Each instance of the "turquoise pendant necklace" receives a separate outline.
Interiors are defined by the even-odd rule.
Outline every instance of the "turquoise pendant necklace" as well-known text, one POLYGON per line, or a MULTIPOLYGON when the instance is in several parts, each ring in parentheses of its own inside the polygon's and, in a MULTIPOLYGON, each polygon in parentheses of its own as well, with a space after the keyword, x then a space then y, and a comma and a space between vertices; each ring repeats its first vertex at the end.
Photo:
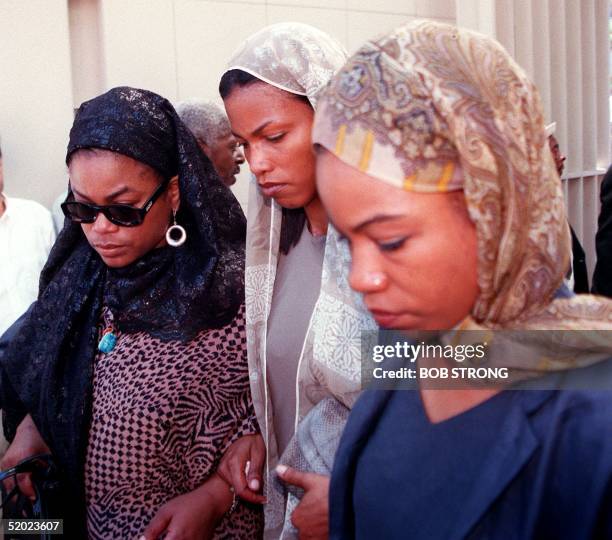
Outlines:
POLYGON ((115 347, 117 341, 117 337, 114 332, 112 327, 107 327, 102 336, 98 344, 98 350, 103 353, 106 354, 110 353, 115 347))

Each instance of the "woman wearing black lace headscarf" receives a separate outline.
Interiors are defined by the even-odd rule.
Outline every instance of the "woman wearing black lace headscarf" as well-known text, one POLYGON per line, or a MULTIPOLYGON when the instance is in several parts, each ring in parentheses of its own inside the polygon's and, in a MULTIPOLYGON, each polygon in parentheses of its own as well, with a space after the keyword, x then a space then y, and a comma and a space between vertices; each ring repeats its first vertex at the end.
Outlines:
POLYGON ((212 535, 224 537, 257 537, 260 524, 260 513, 235 502, 229 487, 214 472, 225 449, 240 436, 258 431, 248 391, 243 307, 245 219, 235 198, 216 176, 211 165, 168 101, 152 92, 130 88, 116 88, 80 106, 71 131, 66 161, 70 172, 70 193, 62 208, 69 219, 59 237, 41 277, 39 298, 1 360, 2 400, 10 435, 17 433, 2 466, 9 465, 31 453, 49 448, 62 468, 68 492, 64 528, 72 536, 96 538, 156 538, 165 531, 170 537, 200 538, 212 535))

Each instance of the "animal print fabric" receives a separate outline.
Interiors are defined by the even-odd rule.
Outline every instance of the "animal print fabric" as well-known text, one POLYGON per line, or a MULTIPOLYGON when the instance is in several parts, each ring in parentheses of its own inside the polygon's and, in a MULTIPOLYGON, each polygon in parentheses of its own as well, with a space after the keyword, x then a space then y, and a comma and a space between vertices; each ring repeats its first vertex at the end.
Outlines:
MULTIPOLYGON (((225 450, 240 436, 258 431, 249 391, 243 307, 235 320, 224 328, 201 331, 193 340, 186 342, 164 342, 145 333, 124 334, 116 330, 117 344, 109 354, 97 354, 94 373, 92 418, 86 457, 85 474, 88 532, 91 539, 137 539, 160 507, 171 499, 195 489, 214 472, 225 450)), ((215 539, 260 538, 263 523, 262 512, 240 503, 235 512, 225 517, 216 530, 215 539)), ((112 313, 104 308, 101 330, 113 326, 112 313)))

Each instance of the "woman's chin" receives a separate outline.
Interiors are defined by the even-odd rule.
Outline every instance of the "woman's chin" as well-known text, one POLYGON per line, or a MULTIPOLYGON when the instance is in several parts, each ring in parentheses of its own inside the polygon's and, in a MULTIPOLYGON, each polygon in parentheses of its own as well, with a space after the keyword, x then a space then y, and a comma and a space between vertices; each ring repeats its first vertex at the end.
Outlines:
POLYGON ((132 263, 136 259, 132 256, 127 254, 113 255, 109 255, 98 252, 102 260, 107 267, 112 268, 121 268, 127 266, 132 263))
POLYGON ((272 197, 280 206, 286 209, 292 210, 296 209, 303 208, 309 203, 309 197, 300 194, 296 194, 281 192, 276 196, 272 197))
POLYGON ((272 198, 283 208, 291 210, 301 208, 303 208, 304 204, 302 204, 302 201, 293 197, 280 196, 272 198))

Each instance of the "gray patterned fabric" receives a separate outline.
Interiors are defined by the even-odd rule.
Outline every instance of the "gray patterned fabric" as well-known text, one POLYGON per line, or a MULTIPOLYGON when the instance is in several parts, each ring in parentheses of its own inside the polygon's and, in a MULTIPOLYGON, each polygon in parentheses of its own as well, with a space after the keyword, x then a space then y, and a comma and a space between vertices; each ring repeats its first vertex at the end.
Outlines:
MULTIPOLYGON (((280 462, 296 469, 330 476, 336 451, 338 447, 342 433, 350 412, 348 408, 334 398, 325 398, 316 405, 300 423, 295 435, 281 457, 280 462)), ((288 490, 276 476, 272 480, 277 488, 286 491, 288 513, 292 512, 299 502, 303 494, 303 490, 296 488, 288 490)), ((297 539, 297 529, 291 524, 290 520, 286 520, 283 529, 282 538, 291 539, 297 539)))

